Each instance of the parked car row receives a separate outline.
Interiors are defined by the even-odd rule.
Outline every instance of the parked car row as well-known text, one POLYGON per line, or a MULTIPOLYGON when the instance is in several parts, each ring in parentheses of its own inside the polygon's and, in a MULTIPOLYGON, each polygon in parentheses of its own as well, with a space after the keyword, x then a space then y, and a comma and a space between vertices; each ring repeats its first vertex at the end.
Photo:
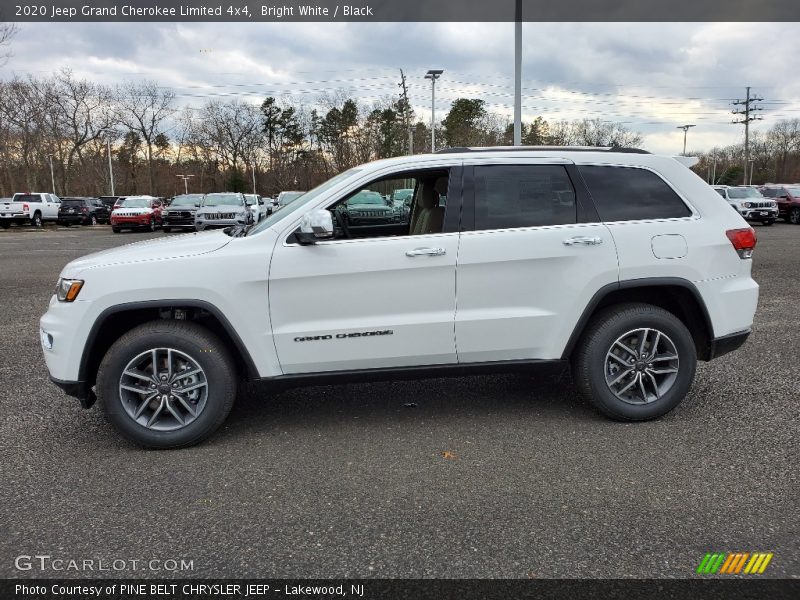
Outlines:
POLYGON ((800 184, 767 184, 763 186, 712 186, 736 210, 748 221, 760 222, 765 225, 771 225, 779 218, 793 224, 800 224, 800 184))

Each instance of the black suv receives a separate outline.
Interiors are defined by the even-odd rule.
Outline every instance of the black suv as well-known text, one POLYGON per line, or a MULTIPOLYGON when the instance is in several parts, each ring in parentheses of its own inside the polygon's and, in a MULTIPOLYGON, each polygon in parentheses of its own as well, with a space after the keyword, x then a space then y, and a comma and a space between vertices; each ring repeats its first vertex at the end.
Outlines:
POLYGON ((173 228, 187 228, 195 231, 195 215, 203 199, 203 194, 185 194, 175 196, 162 211, 162 228, 164 232, 168 232, 173 228))
POLYGON ((59 209, 57 223, 61 225, 69 226, 73 224, 82 224, 95 225, 99 223, 109 223, 110 211, 108 207, 97 198, 89 197, 70 197, 62 199, 59 209))

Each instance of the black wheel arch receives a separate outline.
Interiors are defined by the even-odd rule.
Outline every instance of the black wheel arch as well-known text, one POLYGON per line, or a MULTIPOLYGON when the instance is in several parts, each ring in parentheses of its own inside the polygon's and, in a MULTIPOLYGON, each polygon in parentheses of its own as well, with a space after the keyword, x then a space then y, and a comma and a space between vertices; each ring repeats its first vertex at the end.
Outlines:
POLYGON ((235 329, 219 308, 208 302, 195 299, 179 300, 175 299, 125 303, 107 308, 96 319, 88 335, 81 358, 79 369, 79 381, 84 382, 88 390, 96 383, 97 370, 104 356, 115 340, 128 331, 141 324, 161 319, 175 319, 178 310, 186 320, 199 323, 215 333, 224 342, 235 359, 241 377, 246 380, 256 380, 260 376, 251 355, 235 329))
POLYGON ((642 302, 661 307, 678 317, 692 334, 699 360, 709 361, 714 355, 712 348, 714 337, 713 325, 706 305, 697 287, 690 280, 669 277, 667 278, 645 278, 622 281, 609 284, 599 289, 590 300, 576 324, 562 354, 562 359, 569 360, 592 317, 600 310, 610 305, 633 302, 642 302))

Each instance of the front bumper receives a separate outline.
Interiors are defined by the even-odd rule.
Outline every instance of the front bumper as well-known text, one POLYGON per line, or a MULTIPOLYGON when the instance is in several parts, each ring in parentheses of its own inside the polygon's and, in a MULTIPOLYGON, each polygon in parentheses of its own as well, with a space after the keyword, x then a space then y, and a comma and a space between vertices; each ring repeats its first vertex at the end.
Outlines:
POLYGON ((222 228, 240 225, 246 225, 248 221, 244 218, 240 219, 214 219, 210 220, 202 219, 196 219, 194 224, 197 229, 200 230, 216 228, 222 228))
POLYGON ((94 405, 96 401, 96 394, 86 382, 78 381, 63 381, 50 376, 51 381, 65 392, 69 396, 77 398, 80 402, 82 408, 87 409, 94 405))
POLYGON ((112 226, 123 228, 140 227, 149 227, 150 223, 150 215, 145 218, 137 217, 112 217, 110 221, 112 226))
POLYGON ((195 228, 195 222, 194 218, 172 217, 162 217, 162 225, 165 227, 182 227, 195 228))
POLYGON ((778 209, 761 209, 755 208, 753 209, 744 209, 740 211, 741 215, 747 220, 761 221, 764 220, 774 220, 778 218, 778 209))

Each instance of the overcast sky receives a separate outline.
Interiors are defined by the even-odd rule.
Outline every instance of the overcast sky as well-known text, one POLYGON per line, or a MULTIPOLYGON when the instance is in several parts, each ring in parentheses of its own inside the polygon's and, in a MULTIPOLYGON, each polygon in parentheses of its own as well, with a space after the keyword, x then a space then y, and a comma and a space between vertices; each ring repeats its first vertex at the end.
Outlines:
MULTIPOLYGON (((513 113, 513 23, 438 23, 184 23, 32 23, 21 25, 12 47, 14 55, 2 71, 4 77, 29 74, 45 75, 66 66, 80 76, 110 84, 132 79, 153 79, 176 90, 180 104, 199 105, 210 98, 239 96, 257 103, 267 95, 300 97, 310 105, 325 91, 343 90, 367 104, 398 92, 399 68, 407 74, 410 98, 419 118, 430 119, 430 83, 422 78, 429 67, 446 70, 437 87, 437 119, 442 118, 456 97, 482 98, 489 109, 510 118, 513 113)), ((646 150, 679 154, 684 134, 675 127, 689 123, 698 125, 688 133, 690 152, 741 141, 744 127, 730 124, 733 99, 743 98, 747 84, 763 99, 763 119, 754 128, 765 130, 778 119, 800 117, 800 24, 685 23, 673 24, 526 23, 523 28, 523 119, 540 115, 549 120, 589 117, 622 122, 644 134, 646 150)))

